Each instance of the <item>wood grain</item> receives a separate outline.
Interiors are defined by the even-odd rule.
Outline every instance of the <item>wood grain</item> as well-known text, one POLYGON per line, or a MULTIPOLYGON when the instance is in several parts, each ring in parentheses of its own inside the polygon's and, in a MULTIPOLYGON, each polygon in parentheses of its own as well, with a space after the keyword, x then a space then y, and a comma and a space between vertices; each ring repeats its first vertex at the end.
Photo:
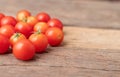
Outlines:
POLYGON ((64 33, 67 35, 65 41, 66 47, 73 47, 74 44, 74 47, 88 48, 103 49, 120 49, 120 39, 119 41, 120 37, 120 32, 119 30, 105 29, 98 29, 86 28, 70 27, 71 28, 67 27, 65 28, 68 28, 64 30, 66 31, 67 29, 68 33, 64 33))
POLYGON ((15 15, 19 10, 24 9, 28 9, 34 16, 39 12, 44 11, 50 14, 52 18, 56 17, 60 19, 64 24, 65 28, 64 29, 65 37, 63 43, 58 47, 51 47, 49 46, 46 51, 46 53, 40 54, 36 54, 33 60, 27 61, 22 61, 15 59, 15 57, 10 53, 4 55, 0 55, 0 76, 3 77, 56 77, 120 77, 120 30, 119 32, 120 26, 120 2, 118 1, 104 0, 41 0, 37 1, 33 0, 26 1, 28 0, 10 0, 12 1, 5 0, 1 0, 0 3, 0 8, 1 6, 0 12, 2 12, 6 14, 7 15, 11 15, 15 16, 15 15))
POLYGON ((120 28, 120 10, 120 2, 114 2, 106 0, 41 0, 37 1, 31 0, 27 1, 23 0, 13 0, 8 2, 8 0, 4 0, 0 1, 0 7, 3 7, 0 10, 2 12, 6 14, 7 15, 11 15, 15 16, 16 12, 22 9, 27 9, 32 12, 32 15, 36 15, 39 12, 44 11, 50 14, 52 18, 53 17, 56 17, 62 20, 65 25, 74 26, 72 25, 76 26, 89 27, 106 28, 113 28, 117 29, 120 28), (5 7, 5 3, 8 6, 10 7, 5 7))
POLYGON ((34 77, 42 76, 47 77, 54 77, 52 76, 59 77, 103 77, 119 77, 120 75, 120 47, 119 49, 120 41, 119 42, 120 35, 120 31, 115 30, 97 29, 92 28, 70 27, 65 27, 64 30, 65 35, 65 39, 62 45, 58 47, 48 47, 47 52, 47 53, 40 54, 36 54, 36 55, 33 60, 29 61, 22 61, 15 59, 13 55, 11 54, 1 55, 0 58, 1 58, 0 62, 0 66, 1 70, 0 71, 0 75, 2 75, 2 77, 12 77, 10 76, 17 77, 27 77, 25 76, 34 77), (5 74, 3 73, 6 72, 5 74))

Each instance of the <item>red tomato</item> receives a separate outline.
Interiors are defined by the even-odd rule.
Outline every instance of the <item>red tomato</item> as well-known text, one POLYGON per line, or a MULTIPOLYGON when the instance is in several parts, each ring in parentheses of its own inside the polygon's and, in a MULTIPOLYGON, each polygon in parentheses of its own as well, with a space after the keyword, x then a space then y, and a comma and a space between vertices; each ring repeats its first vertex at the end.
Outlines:
POLYGON ((44 34, 40 33, 35 33, 33 34, 29 37, 30 42, 31 41, 32 42, 36 49, 36 52, 42 53, 40 52, 45 52, 46 49, 48 45, 48 41, 46 36, 44 34))
POLYGON ((35 17, 31 16, 30 15, 27 19, 27 23, 33 28, 34 26, 38 21, 35 17))
POLYGON ((35 33, 36 32, 39 31, 45 34, 45 33, 49 27, 49 25, 45 22, 40 22, 36 24, 33 29, 35 33))
MULTIPOLYGON (((6 16, 2 13, 0 13, 0 22, 2 18, 6 16)), ((1 23, 0 25, 1 27, 1 23)))
POLYGON ((46 34, 48 41, 48 43, 52 46, 56 46, 60 45, 63 40, 64 36, 64 35, 61 29, 60 29, 56 27, 51 27, 53 28, 49 28, 46 32, 46 34))
POLYGON ((31 16, 31 13, 27 10, 21 10, 17 12, 16 19, 19 21, 24 21, 28 18, 27 17, 31 16))
POLYGON ((32 30, 31 26, 27 23, 23 22, 18 22, 15 26, 16 33, 17 32, 19 32, 23 34, 28 38, 32 31, 32 30))
POLYGON ((51 27, 57 27, 61 29, 62 30, 63 29, 63 25, 61 21, 58 19, 54 18, 48 21, 48 25, 51 27))
POLYGON ((37 18, 39 22, 47 22, 51 19, 50 18, 49 14, 48 14, 44 12, 40 12, 42 13, 38 13, 36 16, 36 18, 37 18))
POLYGON ((24 35, 21 33, 14 33, 10 38, 9 40, 12 47, 16 42, 17 42, 21 40, 26 39, 25 35, 24 35))
POLYGON ((6 16, 2 18, 1 21, 1 26, 6 25, 8 25, 15 26, 17 22, 15 18, 11 16, 6 16))
POLYGON ((1 27, 0 30, 0 34, 2 34, 8 38, 10 38, 15 32, 15 30, 13 26, 9 25, 5 25, 1 27))
POLYGON ((13 53, 16 58, 22 60, 29 60, 33 58, 35 54, 35 47, 34 46, 29 40, 25 39, 23 40, 21 40, 14 45, 13 48, 13 53))
POLYGON ((6 16, 2 13, 0 13, 0 20, 4 17, 6 16))
POLYGON ((4 36, 5 35, 0 34, 0 54, 6 53, 9 48, 9 39, 4 36))

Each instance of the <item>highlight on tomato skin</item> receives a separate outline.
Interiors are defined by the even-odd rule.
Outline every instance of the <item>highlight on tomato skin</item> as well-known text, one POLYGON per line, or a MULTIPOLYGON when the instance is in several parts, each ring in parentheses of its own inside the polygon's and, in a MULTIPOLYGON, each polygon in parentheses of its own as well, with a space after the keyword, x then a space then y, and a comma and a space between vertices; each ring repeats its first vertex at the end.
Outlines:
POLYGON ((0 13, 0 54, 4 54, 8 52, 11 48, 12 53, 16 59, 23 60, 25 61, 33 59, 36 53, 44 53, 49 46, 50 45, 52 47, 60 46, 64 39, 63 26, 64 28, 62 21, 60 19, 56 18, 51 18, 51 17, 48 13, 44 12, 40 12, 33 16, 30 11, 26 9, 23 9, 18 11, 15 17, 6 15, 4 13, 0 13))
POLYGON ((5 17, 5 14, 1 13, 0 14, 0 27, 1 25, 1 19, 5 17))
POLYGON ((37 14, 36 17, 39 22, 47 22, 51 19, 50 15, 45 12, 41 12, 37 14))
POLYGON ((38 22, 34 27, 34 29, 33 27, 34 32, 40 31, 41 33, 46 34, 44 33, 48 30, 46 29, 49 29, 49 25, 45 22, 38 22))
POLYGON ((2 25, 0 26, 6 25, 10 25, 14 27, 16 25, 17 21, 13 16, 6 16, 2 18, 0 24, 2 25))
POLYGON ((24 34, 26 37, 27 39, 31 34, 33 30, 32 29, 32 28, 28 23, 24 22, 18 22, 15 26, 16 33, 17 32, 24 34))
POLYGON ((64 34, 62 30, 56 27, 52 27, 47 30, 45 35, 47 36, 48 41, 49 45, 54 46, 59 46, 62 42, 64 38, 64 34))
POLYGON ((30 35, 29 39, 33 44, 35 46, 36 50, 37 53, 41 53, 45 52, 46 48, 47 50, 48 43, 47 36, 46 38, 45 34, 38 32, 35 33, 30 35))
POLYGON ((30 17, 27 17, 26 22, 33 28, 38 22, 39 21, 35 18, 37 17, 32 16, 28 16, 30 17))
POLYGON ((2 25, 4 26, 0 27, 0 34, 2 34, 8 38, 10 38, 15 32, 15 30, 13 26, 9 25, 2 25))
POLYGON ((33 58, 35 55, 35 48, 33 44, 27 39, 22 39, 24 40, 21 40, 14 45, 13 48, 13 52, 12 52, 15 57, 20 60, 29 60, 33 59, 33 58))
POLYGON ((27 39, 25 35, 21 33, 15 33, 10 37, 9 41, 12 48, 15 44, 16 43, 20 41, 20 40, 27 39))
POLYGON ((48 21, 48 25, 51 27, 57 27, 61 29, 62 31, 63 29, 63 24, 60 20, 56 18, 53 18, 48 21))
POLYGON ((18 22, 21 21, 26 21, 27 17, 31 16, 31 14, 28 10, 24 9, 19 11, 18 11, 16 15, 16 18, 18 22))

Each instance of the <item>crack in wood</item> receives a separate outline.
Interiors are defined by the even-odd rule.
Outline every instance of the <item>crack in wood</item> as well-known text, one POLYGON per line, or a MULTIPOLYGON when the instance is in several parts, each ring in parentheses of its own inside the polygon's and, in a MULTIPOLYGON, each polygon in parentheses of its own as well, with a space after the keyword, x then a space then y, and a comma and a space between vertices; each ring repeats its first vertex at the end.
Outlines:
POLYGON ((27 67, 34 67, 32 66, 39 67, 37 66, 42 67, 43 66, 47 67, 60 68, 75 68, 83 70, 82 69, 94 70, 101 71, 105 71, 116 72, 120 73, 120 70, 113 70, 103 69, 99 69, 95 68, 97 69, 93 68, 88 68, 84 67, 72 66, 58 66, 46 65, 48 66, 44 65, 17 65, 11 64, 13 65, 7 64, 3 64, 5 65, 0 65, 0 67, 3 66, 1 67, 7 66, 12 67, 10 66, 15 66, 15 67, 20 66, 24 67, 22 66, 27 67))

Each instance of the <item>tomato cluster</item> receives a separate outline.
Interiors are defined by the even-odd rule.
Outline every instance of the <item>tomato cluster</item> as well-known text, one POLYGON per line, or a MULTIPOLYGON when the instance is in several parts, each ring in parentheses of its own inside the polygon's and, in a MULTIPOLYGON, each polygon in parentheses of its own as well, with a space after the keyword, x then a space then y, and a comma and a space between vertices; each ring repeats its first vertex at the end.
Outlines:
POLYGON ((54 46, 58 46, 62 43, 64 36, 63 29, 63 25, 61 21, 59 19, 55 18, 51 18, 50 15, 44 12, 39 12, 41 13, 36 14, 36 16, 32 16, 31 14, 32 13, 27 10, 21 10, 17 12, 16 17, 10 16, 8 16, 2 13, 0 13, 0 54, 3 54, 9 52, 8 50, 11 49, 11 50, 13 54, 17 59, 24 60, 29 60, 33 58, 36 52, 37 53, 44 53, 48 46, 49 45, 53 47, 54 46))

